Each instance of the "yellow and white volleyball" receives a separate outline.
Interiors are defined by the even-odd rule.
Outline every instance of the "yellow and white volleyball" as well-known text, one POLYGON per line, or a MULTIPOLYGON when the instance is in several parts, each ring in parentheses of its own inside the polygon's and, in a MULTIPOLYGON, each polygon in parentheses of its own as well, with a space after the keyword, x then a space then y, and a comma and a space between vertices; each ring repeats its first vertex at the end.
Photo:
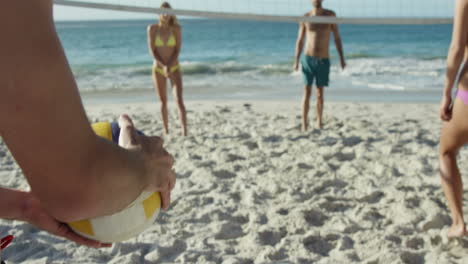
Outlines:
MULTIPOLYGON (((137 199, 124 209, 114 214, 106 216, 91 219, 68 223, 72 230, 84 237, 106 243, 118 242, 130 239, 135 237, 153 224, 161 208, 161 198, 159 192, 143 192, 137 199)), ((98 135, 112 141, 112 127, 110 123, 98 123, 92 125, 94 132, 98 135)))
POLYGON ((95 240, 108 243, 124 241, 135 237, 153 224, 159 212, 161 205, 161 200, 158 192, 143 192, 133 203, 123 210, 117 213, 107 216, 86 220, 69 223, 69 226, 77 233, 85 237, 95 240))

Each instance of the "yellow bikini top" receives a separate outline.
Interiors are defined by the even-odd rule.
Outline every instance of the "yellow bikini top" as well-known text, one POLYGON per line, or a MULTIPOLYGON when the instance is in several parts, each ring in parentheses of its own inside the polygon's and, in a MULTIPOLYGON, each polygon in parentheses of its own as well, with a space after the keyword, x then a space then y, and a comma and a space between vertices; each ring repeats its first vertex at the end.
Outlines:
POLYGON ((172 31, 167 41, 167 43, 163 43, 165 42, 161 39, 159 34, 156 35, 155 44, 156 47, 172 47, 176 46, 176 39, 172 31))

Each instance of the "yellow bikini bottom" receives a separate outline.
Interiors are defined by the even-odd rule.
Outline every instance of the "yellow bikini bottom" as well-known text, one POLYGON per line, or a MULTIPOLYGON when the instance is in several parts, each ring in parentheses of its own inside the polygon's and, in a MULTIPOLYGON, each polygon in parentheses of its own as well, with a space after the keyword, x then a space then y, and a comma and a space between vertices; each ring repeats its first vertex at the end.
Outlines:
MULTIPOLYGON (((159 73, 164 76, 167 77, 166 73, 164 69, 156 66, 155 64, 153 67, 153 71, 157 73, 159 73)), ((180 69, 180 65, 179 64, 172 66, 170 69, 170 73, 173 73, 180 69)))

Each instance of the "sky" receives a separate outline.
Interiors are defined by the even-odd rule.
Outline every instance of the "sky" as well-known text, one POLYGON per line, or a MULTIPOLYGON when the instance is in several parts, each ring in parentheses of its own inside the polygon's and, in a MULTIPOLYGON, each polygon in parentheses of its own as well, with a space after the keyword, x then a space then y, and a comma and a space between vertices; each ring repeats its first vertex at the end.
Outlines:
MULTIPOLYGON (((340 17, 448 17, 452 17, 454 5, 454 0, 324 0, 323 7, 333 9, 340 17)), ((310 0, 169 0, 174 8, 204 11, 231 12, 240 12, 264 14, 295 15, 301 15, 306 12, 311 8, 310 0)), ((59 21, 68 20, 101 20, 124 19, 150 19, 156 16, 152 14, 142 14, 114 11, 60 6, 56 5, 54 9, 55 20, 59 21)), ((100 2, 116 4, 133 5, 136 3, 140 6, 149 7, 156 7, 160 5, 161 0, 91 0, 87 2, 100 2)))

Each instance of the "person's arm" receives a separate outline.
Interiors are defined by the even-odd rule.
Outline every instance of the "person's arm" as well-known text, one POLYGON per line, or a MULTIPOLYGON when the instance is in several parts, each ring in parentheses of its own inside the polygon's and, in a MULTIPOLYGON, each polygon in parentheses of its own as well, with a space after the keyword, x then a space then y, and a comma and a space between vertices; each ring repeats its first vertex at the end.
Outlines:
POLYGON ((23 212, 24 210, 23 208, 28 196, 28 193, 20 191, 4 188, 0 187, 0 218, 10 220, 22 219, 24 214, 23 212))
POLYGON ((468 0, 457 0, 456 2, 452 38, 447 58, 447 66, 445 86, 443 92, 443 99, 441 104, 440 115, 443 120, 450 120, 451 116, 451 112, 450 108, 451 102, 451 93, 456 80, 457 75, 463 60, 468 39, 468 0))
POLYGON ((304 22, 302 22, 299 24, 299 28, 298 37, 296 42, 295 61, 294 66, 294 70, 297 71, 299 67, 299 61, 303 48, 304 43, 305 31, 306 30, 304 22))
POLYGON ((468 26, 468 0, 457 0, 456 4, 452 39, 448 54, 447 61, 447 66, 446 79, 444 93, 445 96, 451 96, 451 92, 455 82, 458 72, 463 60, 464 56, 465 48, 467 44, 468 26))
POLYGON ((75 233, 65 224, 59 222, 48 214, 42 207, 38 199, 28 192, 24 192, 0 187, 0 218, 10 220, 19 220, 26 221, 43 230, 47 231, 52 234, 71 240, 77 243, 91 247, 108 247, 112 245, 110 244, 91 240, 80 236, 75 233))
POLYGON ((30 185, 33 195, 39 199, 42 205, 54 218, 64 222, 68 222, 110 214, 123 209, 141 194, 144 189, 159 190, 165 192, 169 190, 171 174, 172 158, 160 147, 145 153, 138 149, 126 150, 96 136, 90 128, 74 79, 53 24, 51 0, 42 1, 3 1, 0 5, 0 31, 3 36, 0 44, 0 134, 24 173, 30 185))
POLYGON ((173 66, 178 59, 180 54, 182 42, 181 26, 177 26, 175 32, 176 41, 176 45, 175 50, 170 58, 168 64, 166 65, 170 66, 173 66))
POLYGON ((165 66, 169 65, 168 64, 168 62, 164 61, 162 57, 158 52, 156 47, 154 46, 156 35, 156 30, 158 29, 153 29, 151 25, 147 27, 148 42, 148 46, 150 53, 156 61, 165 66))
MULTIPOLYGON (((340 63, 343 70, 345 69, 346 65, 342 42, 338 27, 338 25, 336 24, 332 24, 331 26, 334 37, 335 45, 340 58, 340 63)), ((336 17, 336 13, 332 13, 332 17, 336 17)))

